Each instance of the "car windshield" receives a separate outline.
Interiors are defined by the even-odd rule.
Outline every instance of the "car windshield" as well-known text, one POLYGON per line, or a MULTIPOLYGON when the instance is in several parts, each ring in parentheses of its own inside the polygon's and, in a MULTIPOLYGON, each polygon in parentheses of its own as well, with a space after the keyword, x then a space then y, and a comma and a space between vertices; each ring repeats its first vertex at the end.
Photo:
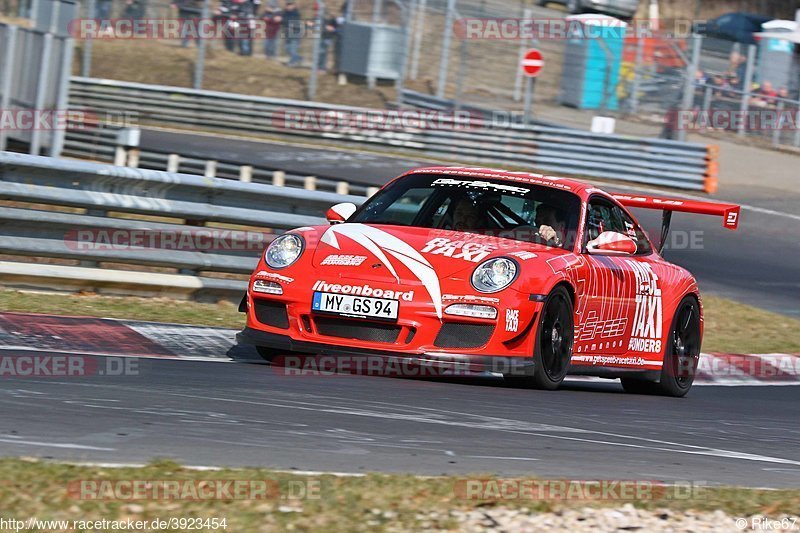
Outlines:
POLYGON ((495 236, 565 248, 572 247, 577 230, 580 211, 580 199, 573 193, 552 187, 519 182, 455 175, 412 174, 398 180, 368 200, 347 222, 396 225, 460 231, 495 236), (553 230, 542 230, 543 225, 553 230))

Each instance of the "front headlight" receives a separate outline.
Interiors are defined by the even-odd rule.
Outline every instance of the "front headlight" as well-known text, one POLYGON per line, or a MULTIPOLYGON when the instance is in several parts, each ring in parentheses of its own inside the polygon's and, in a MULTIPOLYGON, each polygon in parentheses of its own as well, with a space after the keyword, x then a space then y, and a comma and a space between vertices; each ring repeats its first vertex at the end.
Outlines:
POLYGON ((279 269, 287 267, 296 261, 302 253, 304 248, 304 240, 299 235, 293 234, 285 234, 272 241, 265 251, 265 260, 268 266, 274 269, 279 269))
POLYGON ((478 266, 473 273, 471 279, 472 286, 479 292, 487 293, 491 293, 499 291, 510 285, 517 277, 519 270, 517 263, 513 259, 502 257, 487 260, 478 266))

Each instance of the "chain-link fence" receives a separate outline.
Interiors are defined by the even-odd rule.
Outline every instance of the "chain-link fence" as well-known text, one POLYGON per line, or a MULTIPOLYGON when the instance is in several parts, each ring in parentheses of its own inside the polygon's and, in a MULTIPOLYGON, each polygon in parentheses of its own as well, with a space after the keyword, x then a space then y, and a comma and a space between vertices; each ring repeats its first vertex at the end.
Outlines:
MULTIPOLYGON (((800 85, 800 44, 776 36, 761 37, 754 46, 669 32, 641 32, 641 27, 632 25, 623 32, 604 22, 602 33, 575 34, 575 27, 591 28, 602 16, 567 17, 563 10, 542 7, 528 0, 349 0, 335 1, 298 0, 300 22, 304 30, 293 53, 283 29, 272 46, 262 39, 211 40, 205 41, 209 56, 195 53, 197 40, 177 40, 155 43, 132 40, 119 43, 101 59, 107 63, 125 57, 135 74, 140 58, 147 58, 166 85, 186 85, 180 76, 192 67, 196 86, 204 79, 213 81, 216 89, 237 91, 235 81, 226 86, 229 71, 215 69, 235 63, 242 68, 240 76, 250 76, 246 65, 258 65, 256 56, 300 67, 296 75, 282 77, 300 79, 307 87, 306 95, 313 99, 319 76, 346 74, 350 83, 365 83, 370 87, 389 85, 452 101, 455 106, 477 107, 519 114, 523 109, 525 82, 520 66, 525 50, 534 47, 542 52, 546 64, 535 81, 533 112, 546 111, 548 122, 558 122, 561 116, 612 116, 640 123, 640 132, 683 140, 687 133, 734 132, 778 144, 797 144, 797 120, 790 120, 797 110, 800 85), (159 68, 158 57, 164 46, 189 48, 181 57, 183 69, 177 69, 174 61, 159 68), (531 21, 539 23, 533 35, 503 31, 531 21), (255 56, 245 63, 229 55, 255 56)), ((81 5, 81 18, 126 18, 173 19, 187 15, 177 7, 186 3, 163 0, 85 0, 81 5)), ((273 4, 283 10, 287 0, 265 0, 252 4, 252 17, 263 18, 273 4)), ((81 74, 92 75, 91 42, 80 42, 81 74)), ((2 0, 3 9, 10 13, 24 12, 32 0, 2 0)), ((215 0, 208 3, 209 17, 217 17, 226 2, 215 0)), ((259 66, 254 75, 275 75, 259 66)), ((114 46, 97 40, 95 46, 114 46)))

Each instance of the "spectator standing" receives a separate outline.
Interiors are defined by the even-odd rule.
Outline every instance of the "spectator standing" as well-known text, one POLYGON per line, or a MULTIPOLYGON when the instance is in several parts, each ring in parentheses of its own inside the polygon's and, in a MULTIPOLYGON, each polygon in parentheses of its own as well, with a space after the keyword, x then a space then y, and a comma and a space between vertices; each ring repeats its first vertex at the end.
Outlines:
POLYGON ((299 9, 293 0, 287 0, 282 16, 281 27, 284 33, 284 39, 286 51, 289 56, 289 61, 288 66, 293 67, 300 66, 302 59, 299 53, 300 39, 304 31, 304 28, 299 9))
POLYGON ((95 11, 95 19, 107 20, 111 19, 112 11, 112 0, 98 0, 96 4, 95 11))
POLYGON ((123 18, 135 20, 140 20, 145 18, 147 7, 147 0, 126 0, 125 7, 123 13, 123 18))
POLYGON ((321 71, 327 71, 328 53, 333 47, 338 34, 338 23, 335 17, 324 19, 320 44, 319 55, 317 68, 321 71))
MULTIPOLYGON (((187 19, 199 19, 202 14, 204 2, 203 0, 178 0, 171 5, 178 11, 178 17, 183 21, 181 25, 187 25, 187 19)), ((187 47, 190 39, 189 35, 182 31, 183 35, 181 46, 183 47, 187 47)), ((199 39, 195 42, 199 47, 199 39)), ((195 22, 191 20, 188 24, 192 24, 195 22)))
POLYGON ((737 53, 733 53, 731 56, 731 69, 730 73, 732 78, 731 81, 733 87, 738 90, 743 90, 743 88, 746 76, 747 64, 747 59, 744 55, 737 53))
POLYGON ((265 40, 264 51, 267 58, 275 58, 277 54, 277 50, 279 35, 282 25, 282 16, 280 10, 275 6, 269 5, 262 16, 265 26, 265 40))

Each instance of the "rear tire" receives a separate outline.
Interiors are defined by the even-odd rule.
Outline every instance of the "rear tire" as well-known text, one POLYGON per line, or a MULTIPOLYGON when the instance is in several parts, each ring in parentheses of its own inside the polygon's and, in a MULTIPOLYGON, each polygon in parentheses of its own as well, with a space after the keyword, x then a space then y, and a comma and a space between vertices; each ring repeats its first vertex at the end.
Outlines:
POLYGON ((556 390, 563 381, 568 371, 572 354, 574 331, 574 320, 572 300, 568 292, 564 286, 557 286, 548 296, 542 308, 538 323, 533 357, 534 367, 532 376, 509 376, 504 378, 511 384, 524 386, 542 390, 556 390))
POLYGON ((694 296, 686 296, 680 303, 676 310, 671 326, 667 342, 661 374, 660 381, 657 383, 627 378, 620 379, 625 392, 640 394, 655 394, 673 397, 684 397, 689 391, 693 383, 699 359, 701 346, 699 304, 694 296))

